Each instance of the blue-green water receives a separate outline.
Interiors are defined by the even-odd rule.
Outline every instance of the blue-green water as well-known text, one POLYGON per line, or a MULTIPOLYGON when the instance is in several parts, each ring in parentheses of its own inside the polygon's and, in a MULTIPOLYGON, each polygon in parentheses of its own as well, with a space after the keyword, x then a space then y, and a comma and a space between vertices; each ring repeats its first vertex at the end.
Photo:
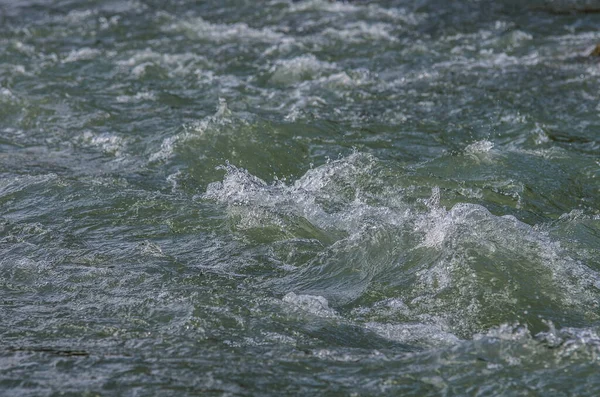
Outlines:
POLYGON ((345 3, 324 1, 198 1, 0 0, 0 396, 350 395, 597 396, 600 389, 600 59, 588 55, 600 39, 600 5, 589 1, 485 1, 397 0, 345 3))

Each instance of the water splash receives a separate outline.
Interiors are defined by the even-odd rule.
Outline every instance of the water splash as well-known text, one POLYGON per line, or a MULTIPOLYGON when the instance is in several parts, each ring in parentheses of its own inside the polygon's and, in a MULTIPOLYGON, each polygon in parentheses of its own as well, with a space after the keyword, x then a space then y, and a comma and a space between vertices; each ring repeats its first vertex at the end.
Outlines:
POLYGON ((599 305, 598 274, 571 256, 546 234, 510 216, 496 216, 479 204, 458 203, 448 210, 441 206, 441 190, 436 187, 422 206, 410 198, 410 190, 388 187, 382 195, 388 173, 381 162, 371 156, 357 153, 313 169, 293 183, 287 184, 280 181, 270 184, 233 165, 225 166, 226 175, 223 181, 210 184, 204 197, 227 204, 240 233, 260 234, 269 225, 275 225, 281 232, 270 237, 294 247, 298 238, 320 238, 325 245, 303 263, 295 263, 287 276, 270 280, 267 285, 276 290, 291 289, 298 293, 324 296, 338 307, 350 304, 371 306, 369 291, 377 285, 385 285, 395 297, 406 303, 405 320, 425 324, 465 337, 504 322, 519 321, 538 331, 544 325, 541 321, 550 311, 554 320, 567 315, 571 322, 587 323, 596 319, 599 305), (297 228, 299 222, 305 223, 304 229, 297 228), (376 198, 371 195, 378 190, 376 198))

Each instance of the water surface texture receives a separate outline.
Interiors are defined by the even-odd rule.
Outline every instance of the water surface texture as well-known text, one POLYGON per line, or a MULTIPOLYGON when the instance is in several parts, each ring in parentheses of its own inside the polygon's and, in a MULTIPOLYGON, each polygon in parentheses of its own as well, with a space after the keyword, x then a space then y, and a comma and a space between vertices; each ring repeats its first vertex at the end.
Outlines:
POLYGON ((0 4, 0 394, 9 396, 363 395, 598 396, 600 383, 600 57, 589 56, 600 37, 600 4, 587 1, 492 1, 392 0, 353 2, 306 1, 2 0, 0 4))

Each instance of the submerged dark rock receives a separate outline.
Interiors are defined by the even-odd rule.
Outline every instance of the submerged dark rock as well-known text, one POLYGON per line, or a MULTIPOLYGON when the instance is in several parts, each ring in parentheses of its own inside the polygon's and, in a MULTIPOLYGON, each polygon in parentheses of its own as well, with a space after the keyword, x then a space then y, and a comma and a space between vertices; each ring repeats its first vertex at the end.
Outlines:
POLYGON ((592 57, 600 57, 600 43, 598 43, 590 53, 589 56, 592 57))

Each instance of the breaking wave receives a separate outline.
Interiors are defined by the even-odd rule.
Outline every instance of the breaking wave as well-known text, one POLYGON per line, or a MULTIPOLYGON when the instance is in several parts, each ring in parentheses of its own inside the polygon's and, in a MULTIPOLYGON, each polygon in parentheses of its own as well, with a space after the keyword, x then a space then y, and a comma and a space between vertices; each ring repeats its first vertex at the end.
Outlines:
POLYGON ((355 317, 382 334, 391 335, 422 327, 435 327, 437 340, 442 332, 468 338, 502 324, 518 322, 536 333, 546 328, 545 321, 585 325, 598 320, 600 275, 572 255, 540 228, 523 223, 511 215, 496 216, 482 206, 470 203, 458 203, 447 209, 440 204, 440 191, 436 186, 428 199, 415 197, 410 188, 398 186, 399 176, 383 162, 370 155, 356 153, 310 170, 297 181, 268 183, 244 170, 229 164, 220 168, 226 172, 223 181, 210 183, 203 198, 225 203, 233 232, 245 239, 270 246, 271 259, 286 269, 285 275, 268 279, 263 284, 277 293, 292 292, 296 294, 323 297, 337 310, 355 317), (384 304, 394 299, 394 308, 384 304), (382 299, 373 299, 379 294, 383 294, 382 299))

